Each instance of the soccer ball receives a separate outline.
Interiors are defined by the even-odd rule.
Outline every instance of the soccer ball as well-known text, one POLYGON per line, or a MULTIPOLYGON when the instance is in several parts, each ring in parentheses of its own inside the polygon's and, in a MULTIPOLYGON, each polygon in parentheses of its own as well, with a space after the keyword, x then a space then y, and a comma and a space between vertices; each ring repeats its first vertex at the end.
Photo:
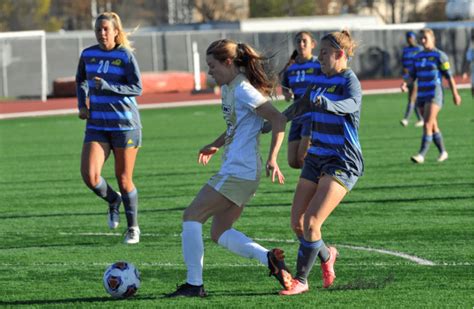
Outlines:
POLYGON ((114 298, 127 298, 133 296, 137 291, 140 286, 141 281, 139 273, 137 269, 133 264, 124 261, 120 261, 108 266, 103 276, 103 284, 106 291, 108 293, 114 298))

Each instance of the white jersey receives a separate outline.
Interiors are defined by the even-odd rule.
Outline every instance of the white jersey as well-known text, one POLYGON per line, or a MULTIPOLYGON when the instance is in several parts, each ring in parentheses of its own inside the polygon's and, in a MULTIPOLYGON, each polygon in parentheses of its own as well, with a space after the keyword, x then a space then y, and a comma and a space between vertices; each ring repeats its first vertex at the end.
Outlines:
POLYGON ((263 118, 256 114, 256 108, 268 101, 255 87, 253 87, 243 74, 239 74, 227 85, 223 85, 221 89, 222 95, 222 108, 227 127, 225 139, 225 148, 222 158, 222 164, 219 174, 224 175, 228 175, 249 180, 256 180, 260 177, 262 162, 259 150, 259 137, 263 122, 263 118))

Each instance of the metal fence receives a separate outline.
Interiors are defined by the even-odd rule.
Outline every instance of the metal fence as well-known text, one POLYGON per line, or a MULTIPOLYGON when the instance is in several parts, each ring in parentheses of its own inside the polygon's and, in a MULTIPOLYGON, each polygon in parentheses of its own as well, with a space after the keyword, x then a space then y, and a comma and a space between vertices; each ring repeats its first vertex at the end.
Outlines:
MULTIPOLYGON (((293 38, 296 33, 276 32, 267 32, 255 33, 219 30, 215 31, 167 32, 136 32, 131 38, 136 49, 135 53, 142 72, 175 71, 192 71, 193 67, 192 43, 196 41, 200 55, 200 65, 201 71, 207 71, 205 59, 205 50, 212 41, 222 38, 228 38, 251 44, 258 50, 267 55, 273 55, 271 62, 271 67, 278 71, 284 66, 293 50, 293 38)), ((373 30, 351 30, 352 34, 359 46, 351 63, 352 68, 360 79, 394 78, 400 76, 401 70, 400 66, 401 50, 405 42, 405 29, 377 29, 373 30)), ((48 93, 52 92, 53 81, 58 78, 71 77, 75 75, 78 58, 82 49, 97 43, 92 31, 89 32, 70 32, 62 34, 46 34, 47 76, 48 93)), ((38 83, 33 83, 32 79, 40 78, 37 71, 41 66, 41 58, 34 56, 38 49, 35 42, 28 44, 11 41, 10 45, 15 57, 19 60, 16 68, 8 67, 0 77, 0 85, 5 84, 3 79, 8 78, 8 95, 12 97, 33 96, 37 94, 38 83)), ((454 74, 460 74, 465 63, 464 56, 469 45, 471 27, 457 27, 435 29, 437 41, 436 45, 448 54, 451 64, 454 74)), ((318 40, 329 31, 313 31, 314 36, 318 40)), ((0 95, 5 97, 5 90, 0 95)))

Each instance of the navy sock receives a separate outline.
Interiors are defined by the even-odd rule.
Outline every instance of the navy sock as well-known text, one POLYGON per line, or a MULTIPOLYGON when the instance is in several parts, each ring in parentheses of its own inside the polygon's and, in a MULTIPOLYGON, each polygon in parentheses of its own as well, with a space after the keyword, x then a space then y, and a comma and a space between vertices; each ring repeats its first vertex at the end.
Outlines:
POLYGON ((433 136, 431 135, 424 135, 423 134, 421 147, 419 153, 420 154, 424 157, 428 151, 431 143, 433 140, 433 136))
POLYGON ((100 181, 98 185, 91 190, 95 193, 95 194, 108 202, 109 204, 113 202, 117 199, 118 194, 114 191, 103 177, 100 177, 100 181))
POLYGON ((324 244, 322 240, 320 240, 313 242, 307 241, 300 237, 300 244, 298 252, 296 272, 295 280, 296 279, 303 283, 306 283, 308 277, 317 257, 321 247, 324 244))
POLYGON ((136 187, 133 191, 126 193, 127 192, 122 192, 122 198, 125 210, 125 211, 128 227, 137 227, 138 225, 137 211, 138 209, 138 193, 136 189, 136 187))
POLYGON ((404 117, 404 119, 407 119, 408 120, 413 112, 415 108, 414 103, 413 105, 410 101, 407 105, 406 110, 404 117))
POLYGON ((433 134, 433 141, 435 145, 436 145, 440 153, 446 151, 444 144, 443 138, 441 132, 437 132, 433 134))

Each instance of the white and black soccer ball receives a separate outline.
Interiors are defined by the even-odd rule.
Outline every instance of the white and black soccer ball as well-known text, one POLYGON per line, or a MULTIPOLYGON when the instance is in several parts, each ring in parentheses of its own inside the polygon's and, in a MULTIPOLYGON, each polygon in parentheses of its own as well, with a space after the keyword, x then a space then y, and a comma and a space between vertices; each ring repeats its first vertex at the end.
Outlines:
POLYGON ((120 261, 108 266, 103 276, 103 284, 106 291, 108 293, 114 298, 127 298, 132 296, 136 293, 140 286, 141 282, 140 275, 138 270, 133 264, 124 261, 120 261))

